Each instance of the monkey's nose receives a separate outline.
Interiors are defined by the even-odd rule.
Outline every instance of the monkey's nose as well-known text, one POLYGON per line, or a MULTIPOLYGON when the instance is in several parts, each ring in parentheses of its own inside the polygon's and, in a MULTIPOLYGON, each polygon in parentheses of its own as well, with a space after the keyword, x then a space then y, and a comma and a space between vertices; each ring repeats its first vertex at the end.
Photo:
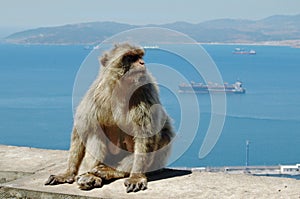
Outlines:
POLYGON ((140 59, 139 62, 142 66, 143 65, 145 64, 144 60, 140 59))

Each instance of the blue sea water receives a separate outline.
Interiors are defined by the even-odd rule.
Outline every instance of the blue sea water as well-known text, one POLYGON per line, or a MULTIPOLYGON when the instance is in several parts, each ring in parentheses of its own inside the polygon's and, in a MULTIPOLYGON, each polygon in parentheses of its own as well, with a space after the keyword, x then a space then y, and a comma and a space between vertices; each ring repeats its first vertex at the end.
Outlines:
MULTIPOLYGON (((245 165, 245 146, 246 140, 250 140, 249 159, 249 165, 266 165, 293 164, 300 163, 300 49, 287 47, 261 46, 203 45, 206 50, 215 62, 224 81, 232 83, 238 79, 242 80, 247 91, 245 95, 227 95, 227 109, 225 125, 217 143, 211 152, 203 159, 199 159, 199 151, 209 124, 210 116, 210 95, 198 95, 201 117, 200 125, 192 144, 179 159, 171 164, 171 166, 193 167, 197 166, 216 166, 245 165), (231 54, 235 47, 256 49, 257 55, 237 55, 231 54)), ((77 72, 81 64, 89 53, 83 46, 36 46, 0 44, 0 144, 35 147, 53 149, 68 149, 69 145, 73 119, 72 106, 72 91, 77 72)), ((201 81, 201 76, 197 75, 191 68, 185 67, 186 61, 178 59, 173 55, 156 50, 148 50, 145 57, 146 63, 153 62, 166 64, 172 66, 191 81, 201 81)), ((175 94, 161 87, 161 100, 174 121, 175 128, 178 129, 181 118, 179 104, 175 94)), ((184 98, 188 99, 190 95, 184 94, 184 98)))

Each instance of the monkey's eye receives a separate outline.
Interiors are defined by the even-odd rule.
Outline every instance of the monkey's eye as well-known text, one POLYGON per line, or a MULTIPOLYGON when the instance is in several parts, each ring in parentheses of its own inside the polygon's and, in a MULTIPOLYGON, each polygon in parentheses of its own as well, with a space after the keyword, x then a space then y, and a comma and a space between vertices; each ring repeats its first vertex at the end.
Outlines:
POLYGON ((133 63, 139 60, 137 59, 140 59, 140 56, 138 55, 128 55, 124 57, 123 60, 124 63, 133 63))

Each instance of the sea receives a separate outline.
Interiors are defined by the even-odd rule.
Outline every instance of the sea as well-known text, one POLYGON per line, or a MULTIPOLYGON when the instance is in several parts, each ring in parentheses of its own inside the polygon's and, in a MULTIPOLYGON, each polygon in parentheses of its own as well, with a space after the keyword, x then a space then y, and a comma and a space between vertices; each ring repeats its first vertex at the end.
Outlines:
MULTIPOLYGON (((212 45, 204 44, 203 48, 214 62, 224 82, 233 83, 238 80, 243 82, 243 86, 246 90, 246 94, 226 94, 226 107, 225 120, 218 137, 214 138, 216 143, 204 157, 198 154, 203 143, 213 114, 211 110, 211 94, 181 94, 162 85, 160 91, 161 101, 173 121, 176 132, 180 135, 178 144, 173 145, 175 151, 182 151, 181 155, 172 160, 168 165, 174 167, 209 167, 255 165, 280 165, 300 163, 300 49, 284 46, 234 45, 212 45), (189 121, 193 125, 198 122, 196 132, 178 132, 183 121, 189 125, 189 121), (252 49, 256 51, 256 55, 239 55, 231 53, 236 48, 252 49), (189 114, 188 110, 195 110, 199 110, 199 115, 189 114), (192 98, 197 100, 197 104, 188 102, 192 98), (188 144, 184 143, 187 137, 191 138, 188 144)), ((0 44, 0 144, 8 145, 34 147, 48 149, 59 149, 68 150, 70 143, 70 136, 72 131, 74 106, 73 99, 74 84, 78 78, 78 71, 91 53, 91 49, 81 45, 26 45, 0 44)), ((174 58, 174 54, 154 48, 146 50, 145 63, 159 63, 170 66, 187 80, 197 82, 209 81, 196 72, 184 58, 174 58)), ((198 54, 186 44, 181 44, 184 49, 193 56, 198 54)), ((174 76, 173 80, 176 87, 182 82, 174 76)), ((160 76, 167 75, 162 72, 160 76)))

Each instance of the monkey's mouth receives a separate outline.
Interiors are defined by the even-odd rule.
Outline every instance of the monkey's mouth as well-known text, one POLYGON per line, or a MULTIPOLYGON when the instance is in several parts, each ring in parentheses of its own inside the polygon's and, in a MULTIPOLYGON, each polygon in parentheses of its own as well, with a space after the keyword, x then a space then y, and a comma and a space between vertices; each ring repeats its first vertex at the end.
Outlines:
POLYGON ((133 84, 133 82, 137 83, 138 82, 142 82, 146 80, 147 78, 147 73, 146 69, 132 69, 134 70, 129 70, 123 77, 122 79, 126 81, 132 82, 133 84))
POLYGON ((137 76, 137 77, 143 75, 147 74, 146 73, 146 69, 131 69, 133 70, 129 70, 127 73, 127 75, 132 77, 137 76))

